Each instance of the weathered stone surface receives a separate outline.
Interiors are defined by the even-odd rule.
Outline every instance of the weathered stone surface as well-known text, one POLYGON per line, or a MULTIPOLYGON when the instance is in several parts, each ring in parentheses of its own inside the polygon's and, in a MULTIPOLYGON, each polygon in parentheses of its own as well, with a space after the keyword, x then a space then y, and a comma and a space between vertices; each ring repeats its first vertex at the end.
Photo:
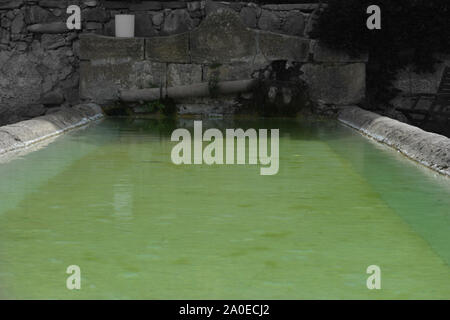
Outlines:
POLYGON ((94 101, 101 104, 116 101, 119 97, 119 91, 125 89, 157 88, 166 83, 166 67, 164 63, 158 63, 147 61, 135 61, 119 63, 93 64, 87 61, 82 61, 80 67, 81 67, 80 88, 80 98, 94 101))
POLYGON ((218 11, 225 11, 227 10, 233 12, 233 11, 228 5, 221 2, 214 1, 210 0, 206 0, 204 9, 207 16, 218 11))
POLYGON ((284 35, 266 32, 256 31, 254 33, 258 35, 259 47, 260 51, 269 61, 278 60, 285 60, 301 62, 305 62, 308 60, 310 47, 310 40, 293 36, 284 35))
POLYGON ((193 22, 190 16, 186 10, 177 9, 172 11, 165 17, 164 22, 161 29, 161 35, 171 35, 176 34, 183 33, 193 28, 193 22))
POLYGON ((102 30, 103 26, 102 24, 97 22, 94 22, 90 21, 92 22, 87 22, 85 25, 85 29, 88 30, 102 30))
POLYGON ((163 3, 162 1, 163 8, 168 9, 179 9, 186 8, 187 6, 186 2, 176 1, 164 1, 163 3))
MULTIPOLYGON (((20 54, 8 55, 4 53, 0 53, 0 82, 0 124, 4 124, 16 120, 14 116, 10 111, 19 113, 24 110, 24 106, 35 103, 39 100, 41 93, 43 79, 43 75, 37 70, 38 63, 37 59, 25 54, 20 54)), ((42 71, 48 71, 48 69, 43 68, 42 71)))
POLYGON ((240 12, 240 16, 243 22, 247 27, 252 28, 256 28, 257 24, 257 14, 256 9, 249 7, 244 7, 240 12))
POLYGON ((281 21, 280 16, 275 13, 271 11, 266 10, 262 10, 261 16, 260 16, 258 24, 259 29, 267 31, 278 32, 280 32, 281 28, 281 21))
POLYGON ((177 104, 177 110, 179 114, 184 115, 200 115, 209 117, 212 116, 218 116, 231 115, 235 113, 236 109, 235 103, 233 97, 230 97, 226 100, 222 97, 219 102, 212 99, 204 98, 198 98, 191 102, 184 102, 177 104))
POLYGON ((24 17, 22 14, 18 14, 14 19, 12 22, 11 27, 11 32, 16 34, 20 33, 25 26, 24 17))
POLYGON ((305 19, 303 14, 299 13, 292 13, 287 16, 281 29, 283 33, 291 35, 300 36, 304 35, 305 25, 305 19))
POLYGON ((34 33, 65 33, 70 32, 72 31, 67 28, 66 23, 60 22, 52 22, 54 23, 50 23, 36 24, 28 26, 28 31, 34 33))
POLYGON ((119 95, 119 89, 123 87, 127 88, 131 86, 129 80, 130 70, 133 68, 131 63, 110 64, 94 65, 87 61, 82 61, 80 64, 80 98, 92 101, 100 104, 109 103, 118 99, 119 95))
POLYGON ((115 38, 88 34, 80 35, 80 58, 83 60, 103 60, 107 59, 144 60, 144 39, 132 38, 115 38))
MULTIPOLYGON (((103 5, 104 5, 105 8, 110 9, 128 9, 134 4, 130 4, 130 2, 128 1, 104 1, 103 5)), ((135 10, 137 10, 135 6, 135 10)), ((153 9, 149 9, 147 10, 151 10, 153 9)), ((157 8, 156 10, 158 10, 157 8)))
POLYGON ((55 49, 64 46, 66 43, 65 37, 63 35, 59 34, 43 34, 41 38, 41 44, 43 48, 48 49, 55 49))
POLYGON ((47 8, 55 8, 66 9, 68 6, 68 0, 40 0, 39 2, 39 6, 47 8))
POLYGON ((69 108, 62 109, 58 112, 30 120, 24 121, 11 125, 0 127, 0 154, 4 154, 19 149, 24 148, 38 142, 65 132, 78 126, 84 125, 89 122, 103 117, 103 113, 100 107, 94 104, 84 104, 69 108))
POLYGON ((131 83, 131 87, 134 87, 140 89, 165 87, 167 81, 166 78, 167 70, 166 63, 153 62, 149 61, 140 61, 134 63, 129 74, 129 83, 131 83))
POLYGON ((222 64, 215 66, 204 66, 204 80, 209 81, 213 77, 217 77, 219 81, 226 81, 246 79, 251 79, 253 72, 259 68, 262 68, 262 66, 258 66, 252 63, 236 63, 232 64, 222 64))
POLYGON ((57 90, 54 91, 50 92, 49 92, 44 95, 40 100, 40 104, 41 103, 45 105, 59 105, 63 103, 64 101, 64 97, 61 91, 57 90))
POLYGON ((152 19, 153 15, 146 13, 139 13, 135 15, 135 36, 138 37, 149 37, 157 35, 158 33, 154 27, 153 26, 152 19))
POLYGON ((198 83, 202 82, 202 69, 201 65, 193 64, 169 64, 167 72, 167 86, 169 87, 174 86, 178 86, 191 84, 198 83))
POLYGON ((44 9, 38 6, 32 6, 25 9, 25 20, 27 24, 34 24, 48 22, 56 22, 57 18, 53 16, 50 12, 50 11, 44 9))
POLYGON ((185 33, 181 34, 163 37, 156 37, 150 38, 145 40, 146 55, 146 59, 153 61, 163 62, 186 63, 190 63, 189 48, 189 34, 185 33))
POLYGON ((310 12, 318 8, 320 4, 316 3, 300 3, 298 4, 278 4, 280 5, 274 4, 267 4, 262 6, 263 9, 278 11, 288 11, 297 10, 306 12, 310 12))
POLYGON ((256 46, 254 34, 244 26, 238 14, 227 10, 219 10, 210 14, 197 29, 191 32, 191 55, 193 63, 211 63, 218 62, 225 63, 250 61, 252 57, 256 54, 256 46))
POLYGON ((145 1, 141 3, 134 3, 130 5, 130 10, 135 11, 142 11, 161 10, 162 8, 162 3, 158 1, 145 1))
POLYGON ((104 9, 99 7, 95 8, 89 9, 83 11, 83 17, 85 21, 104 22, 108 21, 109 17, 109 16, 108 12, 104 9))
POLYGON ((314 53, 314 61, 319 62, 328 62, 341 63, 364 62, 368 62, 368 56, 367 54, 359 56, 355 56, 353 57, 344 52, 331 49, 319 42, 314 45, 313 51, 314 53))
POLYGON ((443 72, 445 67, 448 66, 450 67, 450 56, 445 57, 437 57, 443 62, 435 65, 435 72, 421 73, 419 74, 414 71, 414 66, 408 66, 398 72, 397 77, 393 83, 394 87, 400 90, 405 94, 408 95, 420 93, 437 93, 442 77, 443 72))
POLYGON ((201 2, 199 1, 190 1, 192 2, 187 2, 187 7, 188 11, 196 11, 201 9, 201 2))
POLYGON ((3 44, 8 44, 10 41, 10 35, 8 31, 3 29, 0 29, 0 43, 3 44))
POLYGON ((152 16, 152 23, 156 26, 160 26, 164 20, 164 14, 161 12, 157 13, 152 16))
POLYGON ((334 65, 314 64, 305 64, 301 69, 304 73, 303 78, 308 84, 312 100, 320 101, 324 103, 339 105, 347 105, 360 103, 365 96, 365 63, 355 63, 353 64, 334 65))
POLYGON ((25 2, 22 0, 4 0, 0 2, 0 9, 14 9, 20 7, 25 2))
POLYGON ((360 131, 378 141, 394 148, 410 158, 432 169, 450 177, 450 139, 441 135, 427 132, 415 127, 353 106, 341 108, 338 118, 340 121, 360 131))

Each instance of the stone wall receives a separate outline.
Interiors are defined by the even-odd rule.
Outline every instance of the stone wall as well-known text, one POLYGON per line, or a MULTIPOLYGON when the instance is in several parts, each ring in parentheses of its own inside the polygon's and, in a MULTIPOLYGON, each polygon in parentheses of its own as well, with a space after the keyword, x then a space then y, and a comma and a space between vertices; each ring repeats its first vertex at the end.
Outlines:
MULTIPOLYGON (((344 54, 331 51, 317 42, 306 37, 303 29, 300 35, 290 35, 251 28, 241 14, 242 10, 254 6, 247 6, 238 11, 228 6, 216 4, 207 11, 207 16, 198 27, 175 35, 124 39, 95 35, 84 35, 81 40, 81 73, 80 92, 83 99, 105 104, 118 100, 120 90, 180 86, 209 81, 214 77, 219 81, 238 80, 257 78, 259 72, 275 61, 283 60, 296 65, 301 71, 301 76, 308 84, 312 100, 322 104, 347 105, 361 102, 365 95, 365 63, 367 57, 352 58, 344 54)), ((292 6, 268 6, 287 9, 292 6)), ((206 100, 203 105, 211 104, 211 100, 206 100)), ((196 107, 200 101, 195 101, 196 107)))
MULTIPOLYGON (((114 33, 114 15, 121 13, 132 13, 136 15, 136 37, 165 36, 183 34, 197 28, 208 14, 221 8, 232 11, 241 18, 244 25, 254 30, 267 31, 307 38, 318 11, 318 4, 260 5, 242 2, 182 1, 114 1, 86 0, 0 0, 0 124, 10 123, 54 111, 61 106, 70 106, 79 102, 79 73, 80 67, 79 46, 79 35, 87 32, 111 37, 114 33), (64 24, 67 19, 66 8, 71 4, 78 4, 82 9, 82 31, 68 31, 64 24)), ((177 65, 167 66, 166 76, 169 82, 178 83, 198 80, 200 73, 198 68, 184 66, 185 61, 173 60, 177 65)), ((312 82, 318 83, 320 79, 316 77, 316 71, 330 81, 334 81, 332 71, 336 62, 324 61, 321 67, 313 65, 305 68, 305 74, 312 78, 312 82)), ((142 66, 146 72, 145 78, 136 80, 146 84, 150 77, 158 77, 158 73, 150 71, 159 66, 143 62, 142 66)), ((356 65, 345 70, 339 68, 337 77, 356 71, 362 76, 361 66, 356 65)), ((211 70, 202 68, 201 78, 211 70)), ((321 96, 320 88, 315 88, 315 96, 321 96)), ((163 51, 159 55, 163 56, 168 53, 163 51)), ((234 72, 228 70, 231 76, 234 72)))

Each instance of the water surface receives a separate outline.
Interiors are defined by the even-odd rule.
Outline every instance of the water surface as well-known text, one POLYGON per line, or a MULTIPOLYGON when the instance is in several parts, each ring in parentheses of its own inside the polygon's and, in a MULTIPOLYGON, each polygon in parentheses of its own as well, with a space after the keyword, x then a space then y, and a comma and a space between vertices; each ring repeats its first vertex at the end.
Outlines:
POLYGON ((204 127, 232 128, 280 128, 280 170, 276 176, 260 176, 258 166, 246 165, 173 165, 170 158, 172 130, 181 126, 192 127, 191 120, 173 121, 107 119, 97 125, 65 135, 43 149, 0 165, 0 298, 15 299, 364 299, 450 299, 450 179, 440 176, 392 151, 333 121, 270 120, 236 121, 221 120, 204 122, 204 127), (382 269, 382 290, 367 290, 366 267, 377 264, 382 269), (82 277, 82 290, 69 291, 66 287, 68 265, 80 265, 82 277))

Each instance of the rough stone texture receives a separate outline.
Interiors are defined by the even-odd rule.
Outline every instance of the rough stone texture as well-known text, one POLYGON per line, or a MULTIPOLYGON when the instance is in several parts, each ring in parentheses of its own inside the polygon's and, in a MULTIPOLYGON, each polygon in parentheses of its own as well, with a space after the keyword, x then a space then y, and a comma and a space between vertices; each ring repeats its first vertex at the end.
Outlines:
POLYGON ((52 34, 57 33, 66 33, 72 31, 67 28, 66 23, 62 22, 51 22, 53 23, 49 23, 35 24, 31 25, 26 29, 30 32, 35 33, 48 33, 52 34))
POLYGON ((33 42, 30 52, 18 53, 0 52, 0 124, 4 124, 18 121, 35 116, 41 115, 45 110, 40 107, 42 101, 49 92, 54 91, 58 88, 68 93, 72 90, 77 90, 78 84, 69 82, 74 72, 75 64, 74 56, 67 56, 67 47, 63 47, 48 51, 41 46, 39 42, 33 42))
POLYGON ((167 86, 169 87, 174 86, 178 86, 191 84, 198 83, 202 82, 202 66, 194 64, 169 64, 167 72, 167 86))
POLYGON ((38 142, 60 134, 71 129, 84 125, 91 121, 101 118, 103 114, 100 107, 94 104, 83 104, 71 108, 67 108, 55 113, 10 125, 0 127, 0 154, 4 154, 19 149, 26 147, 38 142))
POLYGON ((359 56, 351 56, 343 52, 334 50, 329 48, 319 42, 315 43, 313 49, 314 61, 319 62, 347 63, 354 62, 368 62, 368 55, 366 54, 359 56))
POLYGON ((302 38, 266 32, 254 31, 258 36, 259 49, 268 61, 279 60, 287 60, 291 61, 304 62, 308 61, 310 46, 310 40, 302 38))
POLYGON ((216 66, 204 66, 204 80, 208 81, 217 75, 217 79, 220 81, 227 81, 245 79, 251 79, 254 71, 258 69, 264 67, 259 65, 251 63, 236 63, 232 64, 223 64, 216 66))
POLYGON ((80 36, 81 42, 80 60, 100 60, 109 59, 144 60, 144 39, 132 38, 113 38, 96 35, 85 34, 80 36))
POLYGON ((128 83, 134 84, 132 86, 139 88, 148 88, 165 87, 167 82, 167 64, 163 63, 148 61, 139 61, 133 63, 131 71, 129 75, 128 83))
POLYGON ((96 64, 95 62, 83 61, 81 63, 80 94, 82 99, 93 101, 100 104, 108 104, 118 100, 120 90, 127 89, 136 89, 165 87, 166 81, 166 64, 148 61, 131 61, 119 63, 112 63, 96 64))
POLYGON ((227 98, 229 99, 221 98, 220 100, 216 100, 208 98, 204 98, 198 99, 192 102, 187 102, 181 103, 177 105, 177 110, 180 115, 198 115, 210 117, 213 116, 217 116, 221 117, 225 115, 229 115, 234 114, 236 110, 235 103, 232 96, 227 98))
POLYGON ((302 36, 304 34, 305 26, 305 16, 301 13, 295 13, 295 12, 287 15, 285 19, 284 23, 281 28, 282 32, 286 34, 298 36, 302 36))
POLYGON ((240 12, 240 16, 243 22, 247 27, 252 28, 256 28, 258 23, 257 12, 255 8, 247 7, 243 7, 240 12))
POLYGON ((145 59, 141 60, 141 49, 134 50, 133 39, 120 39, 91 35, 81 37, 81 58, 90 60, 89 64, 82 64, 81 95, 83 99, 91 99, 99 103, 109 102, 117 99, 119 91, 137 88, 152 88, 180 86, 209 81, 215 79, 221 81, 252 79, 257 76, 258 71, 265 68, 273 61, 282 60, 299 63, 305 63, 302 68, 304 78, 310 86, 312 98, 324 104, 340 105, 361 102, 365 93, 365 63, 351 63, 355 60, 346 61, 346 57, 331 54, 316 49, 318 57, 326 62, 314 64, 308 62, 312 51, 311 46, 312 40, 296 36, 278 34, 266 31, 252 30, 246 27, 237 12, 217 6, 197 29, 181 34, 162 37, 154 37, 138 40, 145 42, 145 59), (115 45, 111 43, 124 41, 128 45, 116 44, 123 52, 113 49, 115 45), (118 56, 114 60, 109 57, 111 51, 118 56), (167 70, 157 66, 161 64, 168 64, 167 70), (129 49, 135 54, 128 54, 129 49))
POLYGON ((435 65, 435 71, 431 73, 423 73, 419 74, 413 71, 413 67, 409 66, 402 70, 398 73, 397 78, 394 82, 394 87, 402 91, 403 95, 410 95, 420 93, 436 93, 440 84, 443 72, 446 66, 450 67, 450 55, 444 55, 436 57, 442 62, 435 65))
POLYGON ((279 15, 278 15, 274 12, 266 10, 262 10, 261 16, 260 16, 258 24, 258 28, 262 30, 268 31, 279 32, 281 29, 281 19, 279 15))
POLYGON ((149 37, 154 36, 158 34, 158 32, 153 24, 152 19, 153 21, 153 16, 152 14, 144 13, 137 13, 135 17, 135 36, 138 37, 149 37))
POLYGON ((164 35, 168 35, 182 33, 192 29, 193 27, 193 22, 188 12, 185 10, 178 9, 170 12, 165 18, 163 25, 162 23, 161 34, 164 35))
POLYGON ((127 88, 131 86, 129 79, 130 70, 132 70, 132 63, 126 62, 127 63, 104 64, 96 65, 86 61, 82 61, 80 64, 80 95, 82 99, 94 101, 100 104, 109 103, 117 100, 119 95, 118 94, 120 88, 125 87, 127 88))
POLYGON ((237 14, 233 12, 225 10, 219 10, 210 14, 204 21, 199 28, 191 32, 191 40, 190 45, 192 62, 197 63, 213 63, 217 62, 226 63, 242 61, 240 62, 250 61, 252 57, 256 54, 256 44, 252 31, 246 28, 237 14))
POLYGON ((177 35, 162 37, 157 37, 146 39, 145 45, 146 55, 146 59, 154 61, 159 61, 179 63, 190 63, 189 48, 189 34, 186 33, 177 35))
POLYGON ((310 94, 312 99, 327 104, 343 105, 356 104, 361 102, 365 95, 365 63, 354 63, 352 64, 331 65, 319 64, 305 64, 301 69, 304 73, 303 78, 309 84, 310 94))
POLYGON ((410 158, 440 173, 450 176, 450 139, 444 136, 424 131, 416 127, 361 109, 357 107, 352 106, 342 108, 338 116, 339 121, 362 132, 378 141, 390 146, 394 148, 410 158))
MULTIPOLYGON (((284 37, 274 33, 301 36, 308 33, 315 20, 311 18, 318 4, 262 5, 240 2, 184 1, 153 1, 39 0, 0 0, 0 125, 22 120, 48 112, 48 107, 54 108, 57 102, 67 107, 79 103, 79 89, 80 70, 80 57, 86 69, 86 61, 95 68, 111 63, 110 70, 100 70, 99 77, 116 76, 119 71, 126 73, 116 80, 121 84, 136 86, 154 86, 166 81, 167 70, 157 63, 187 63, 202 64, 202 81, 209 81, 211 64, 220 63, 219 78, 229 80, 248 78, 256 69, 264 67, 274 60, 281 59, 307 62, 309 40, 296 37, 284 37), (96 38, 88 34, 113 36, 115 32, 115 14, 136 14, 136 37, 150 37, 150 39, 118 39, 96 38), (82 32, 68 30, 65 23, 68 16, 65 10, 69 4, 79 4, 82 10, 82 32), (86 34, 84 40, 79 41, 79 34, 86 34), (134 69, 140 67, 145 71, 140 73, 134 69), (148 60, 143 59, 145 50, 148 60)), ((326 52, 319 47, 315 53, 317 63, 348 63, 355 60, 326 52)), ((97 81, 99 97, 115 97, 115 90, 121 86, 114 83, 114 79, 109 79, 105 88, 97 81)), ((176 72, 178 81, 189 80, 176 72)), ((94 79, 95 74, 91 72, 84 79, 94 79)), ((95 97, 95 90, 90 89, 88 97, 95 97)), ((407 84, 404 80, 400 80, 402 86, 407 84)))

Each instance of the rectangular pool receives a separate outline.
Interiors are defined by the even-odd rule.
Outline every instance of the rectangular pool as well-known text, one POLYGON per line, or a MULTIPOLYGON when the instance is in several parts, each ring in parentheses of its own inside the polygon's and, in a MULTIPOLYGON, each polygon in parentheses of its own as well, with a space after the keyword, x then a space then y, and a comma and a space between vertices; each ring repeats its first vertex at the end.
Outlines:
POLYGON ((450 179, 439 175, 370 140, 334 121, 307 121, 287 119, 246 121, 220 120, 203 121, 203 127, 226 128, 280 128, 279 173, 272 176, 261 176, 256 165, 174 165, 169 154, 176 143, 170 141, 171 132, 178 127, 193 127, 193 120, 139 120, 113 118, 63 136, 40 150, 0 164, 0 298, 9 299, 367 299, 450 299, 450 179), (68 290, 66 268, 75 264, 81 268, 81 290, 68 290), (368 290, 366 268, 375 264, 381 268, 381 290, 368 290))

